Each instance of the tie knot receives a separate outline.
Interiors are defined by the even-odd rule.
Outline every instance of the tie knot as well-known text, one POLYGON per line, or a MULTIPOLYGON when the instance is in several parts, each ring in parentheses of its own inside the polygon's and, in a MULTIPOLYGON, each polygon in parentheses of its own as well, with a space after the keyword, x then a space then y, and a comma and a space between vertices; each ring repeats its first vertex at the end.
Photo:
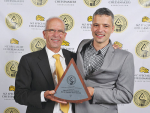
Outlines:
POLYGON ((53 54, 53 58, 56 58, 54 59, 59 60, 60 56, 59 54, 55 54, 54 56, 53 54))

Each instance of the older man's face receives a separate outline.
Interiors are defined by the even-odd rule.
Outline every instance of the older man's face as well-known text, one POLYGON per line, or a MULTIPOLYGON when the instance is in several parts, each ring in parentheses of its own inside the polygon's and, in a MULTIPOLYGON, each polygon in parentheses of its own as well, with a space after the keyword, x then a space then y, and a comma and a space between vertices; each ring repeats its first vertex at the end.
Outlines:
POLYGON ((64 29, 64 25, 62 21, 56 18, 49 20, 47 24, 46 29, 47 30, 43 31, 44 39, 45 37, 46 41, 47 48, 53 51, 53 50, 57 50, 59 51, 61 47, 61 45, 63 41, 64 39, 65 41, 66 34, 64 29))

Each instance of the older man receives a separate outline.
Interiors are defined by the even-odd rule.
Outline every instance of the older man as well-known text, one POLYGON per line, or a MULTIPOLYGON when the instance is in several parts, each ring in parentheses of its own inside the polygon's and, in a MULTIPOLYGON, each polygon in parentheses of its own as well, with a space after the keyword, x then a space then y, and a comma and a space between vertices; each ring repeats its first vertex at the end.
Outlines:
POLYGON ((118 113, 117 108, 117 104, 123 104, 130 103, 132 100, 133 95, 134 79, 134 70, 133 55, 129 52, 124 50, 118 49, 114 49, 111 42, 110 37, 111 33, 113 33, 114 29, 114 16, 112 12, 108 9, 106 8, 100 8, 94 13, 93 18, 91 29, 93 37, 93 39, 87 39, 82 41, 79 45, 77 52, 77 65, 80 72, 85 82, 92 97, 93 97, 92 100, 84 102, 80 104, 76 104, 75 107, 75 112, 78 113, 118 113))
POLYGON ((76 54, 61 48, 61 45, 67 34, 66 35, 65 29, 65 25, 63 21, 59 18, 55 17, 47 20, 46 24, 46 28, 43 32, 44 39, 46 39, 46 47, 44 48, 40 51, 35 52, 25 55, 21 58, 20 63, 18 68, 18 72, 16 76, 15 87, 16 88, 14 97, 16 102, 23 105, 27 105, 27 108, 26 113, 71 113, 73 112, 72 107, 73 109, 72 104, 68 103, 64 101, 60 101, 56 99, 54 99, 51 95, 55 94, 54 89, 62 75, 64 70, 65 70, 71 59, 76 57, 76 54))

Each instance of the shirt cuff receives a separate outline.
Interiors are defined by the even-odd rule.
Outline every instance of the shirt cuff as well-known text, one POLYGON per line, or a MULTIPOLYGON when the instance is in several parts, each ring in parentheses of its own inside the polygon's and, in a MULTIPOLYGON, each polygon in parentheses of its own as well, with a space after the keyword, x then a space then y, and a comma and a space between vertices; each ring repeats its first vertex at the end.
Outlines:
POLYGON ((41 94, 41 102, 46 102, 45 97, 44 99, 44 95, 45 91, 42 91, 41 94))

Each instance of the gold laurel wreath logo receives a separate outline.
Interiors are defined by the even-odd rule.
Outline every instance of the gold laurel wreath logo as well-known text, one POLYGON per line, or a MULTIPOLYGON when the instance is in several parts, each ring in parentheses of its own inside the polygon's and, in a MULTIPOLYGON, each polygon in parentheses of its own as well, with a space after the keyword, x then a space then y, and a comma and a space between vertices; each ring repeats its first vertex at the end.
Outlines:
POLYGON ((149 73, 149 70, 147 68, 143 67, 141 67, 140 70, 141 74, 142 72, 146 73, 149 73))
POLYGON ((5 71, 8 76, 12 78, 15 78, 18 70, 18 64, 20 64, 16 61, 12 60, 12 61, 7 62, 5 66, 5 71))
POLYGON ((137 56, 141 58, 145 59, 150 57, 150 42, 146 40, 143 40, 139 42, 136 46, 135 51, 137 56))
POLYGON ((92 16, 89 16, 87 20, 89 22, 91 22, 93 18, 92 16))
POLYGON ((43 49, 45 47, 46 43, 44 39, 42 38, 38 38, 40 37, 33 39, 30 44, 30 48, 32 52, 38 51, 43 49))
POLYGON ((124 16, 120 15, 115 15, 114 18, 114 23, 115 27, 114 32, 116 33, 120 33, 126 30, 126 29, 128 25, 128 21, 127 20, 124 16))
POLYGON ((85 4, 89 7, 93 8, 98 6, 101 2, 103 0, 83 0, 85 4))
POLYGON ((13 38, 10 40, 11 45, 12 44, 19 44, 19 41, 13 38))
POLYGON ((20 113, 18 109, 14 107, 9 107, 5 109, 4 113, 20 113))
POLYGON ((69 46, 70 43, 64 40, 62 43, 62 46, 69 46))
POLYGON ((37 15, 36 18, 37 21, 44 21, 45 18, 39 15, 37 15))
POLYGON ((145 107, 149 106, 150 102, 150 93, 148 91, 144 90, 138 90, 134 95, 133 100, 135 105, 141 108, 145 108, 145 107))
POLYGON ((146 22, 150 23, 150 18, 149 18, 145 16, 142 18, 142 22, 146 22))
POLYGON ((72 30, 72 29, 74 26, 74 20, 72 16, 68 14, 63 14, 59 16, 65 23, 65 27, 66 31, 67 32, 71 30, 72 30))
POLYGON ((40 7, 44 6, 48 1, 49 0, 31 0, 34 5, 40 7))
POLYGON ((5 19, 6 24, 8 28, 12 30, 16 30, 20 28, 21 27, 23 23, 23 19, 22 19, 21 15, 20 15, 17 13, 11 13, 7 15, 5 19))
POLYGON ((15 86, 10 85, 12 86, 9 87, 9 91, 15 91, 15 86))
POLYGON ((139 4, 143 7, 146 8, 150 8, 150 0, 138 0, 139 4))

